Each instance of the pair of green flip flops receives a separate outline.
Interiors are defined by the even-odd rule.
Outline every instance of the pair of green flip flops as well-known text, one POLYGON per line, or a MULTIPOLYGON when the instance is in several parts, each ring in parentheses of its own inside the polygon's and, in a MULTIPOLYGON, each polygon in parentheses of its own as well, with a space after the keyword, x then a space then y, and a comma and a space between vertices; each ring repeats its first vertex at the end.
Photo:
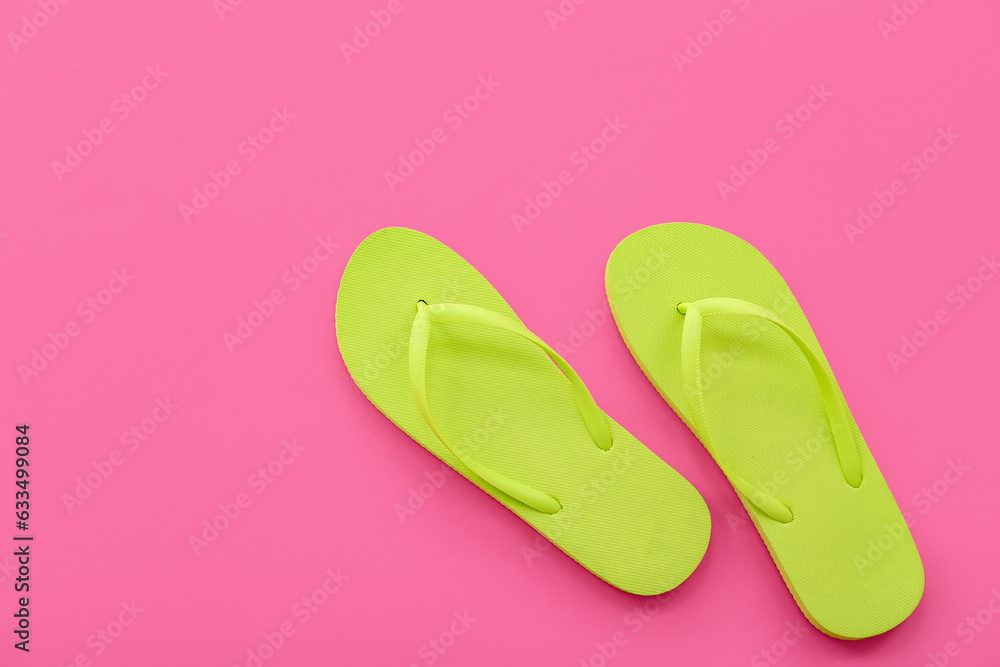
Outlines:
MULTIPOLYGON (((781 276, 757 250, 739 238, 709 226, 671 222, 642 229, 623 240, 612 253, 606 268, 606 287, 614 318, 630 351, 656 389, 707 448, 734 487, 804 615, 819 629, 834 637, 856 639, 883 633, 905 620, 923 595, 923 567, 908 527, 855 422, 806 317, 781 276)), ((699 564, 710 540, 710 514, 700 494, 679 474, 599 408, 584 383, 566 361, 526 327, 491 284, 458 254, 430 236, 405 228, 385 228, 361 242, 345 269, 336 306, 337 340, 347 368, 365 395, 403 431, 542 533, 577 562, 608 583, 633 594, 656 595, 679 585, 699 564)))

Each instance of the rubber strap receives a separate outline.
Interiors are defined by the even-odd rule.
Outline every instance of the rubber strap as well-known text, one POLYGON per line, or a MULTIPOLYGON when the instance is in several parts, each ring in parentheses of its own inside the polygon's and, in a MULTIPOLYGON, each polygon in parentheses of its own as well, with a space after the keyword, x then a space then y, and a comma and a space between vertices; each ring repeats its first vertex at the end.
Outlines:
POLYGON ((447 303, 429 305, 420 300, 411 330, 409 356, 410 379, 418 407, 427 424, 442 443, 464 464, 477 475, 498 489, 543 513, 553 514, 561 510, 561 504, 550 495, 506 476, 480 463, 448 442, 436 424, 430 412, 426 389, 426 361, 431 323, 435 321, 465 322, 507 331, 517 334, 539 346, 548 354, 569 380, 573 395, 590 435, 599 448, 607 451, 612 445, 612 435, 602 412, 580 378, 568 363, 541 339, 521 324, 497 313, 470 305, 447 303))
MULTIPOLYGON (((843 477, 851 487, 857 488, 862 480, 861 464, 841 396, 832 377, 818 357, 801 337, 775 314, 754 303, 731 298, 709 298, 687 303, 678 303, 677 310, 685 315, 681 346, 681 361, 685 392, 692 414, 693 424, 718 460, 718 456, 712 447, 702 387, 700 362, 701 352, 702 320, 706 317, 717 315, 743 315, 765 319, 775 324, 788 334, 806 358, 815 377, 830 426, 843 477)), ((794 518, 790 508, 737 473, 725 471, 737 490, 753 504, 777 522, 788 523, 794 518)))

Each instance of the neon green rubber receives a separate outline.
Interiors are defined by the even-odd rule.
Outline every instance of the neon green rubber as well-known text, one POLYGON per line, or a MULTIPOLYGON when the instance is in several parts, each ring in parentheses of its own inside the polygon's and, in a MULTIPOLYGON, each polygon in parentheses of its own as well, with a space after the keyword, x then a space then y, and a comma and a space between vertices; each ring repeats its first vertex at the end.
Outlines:
POLYGON ((464 259, 430 236, 403 227, 377 230, 358 246, 348 263, 338 293, 336 312, 337 340, 348 371, 371 402, 407 434, 516 514, 583 566, 611 585, 636 594, 655 595, 675 587, 692 573, 704 555, 710 535, 710 515, 699 493, 679 474, 599 409, 587 407, 588 389, 572 381, 573 371, 566 363, 565 373, 520 321, 496 290, 464 259))
POLYGON ((857 426, 810 325, 784 280, 763 255, 745 241, 713 227, 686 223, 670 223, 645 228, 622 240, 607 263, 606 285, 613 315, 629 350, 653 385, 705 446, 727 476, 769 550, 787 586, 806 617, 823 633, 843 639, 858 639, 884 633, 907 618, 921 599, 924 585, 923 565, 903 516, 857 426))
POLYGON ((604 415, 577 374, 559 354, 521 324, 499 314, 471 305, 447 303, 430 305, 422 300, 417 302, 417 313, 411 329, 409 356, 410 378, 417 404, 425 421, 443 445, 471 471, 492 486, 540 512, 554 514, 563 508, 558 500, 548 494, 509 477, 480 463, 470 453, 455 445, 444 435, 431 414, 426 387, 426 360, 430 337, 430 324, 434 321, 446 321, 472 323, 514 333, 532 342, 548 354, 568 379, 580 413, 595 444, 606 452, 613 445, 613 438, 604 415))

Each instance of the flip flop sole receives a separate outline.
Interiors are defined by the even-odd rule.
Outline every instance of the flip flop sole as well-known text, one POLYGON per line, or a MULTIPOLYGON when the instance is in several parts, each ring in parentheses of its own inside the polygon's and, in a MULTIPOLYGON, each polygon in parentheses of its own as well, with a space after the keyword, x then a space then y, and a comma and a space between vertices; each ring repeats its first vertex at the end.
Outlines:
MULTIPOLYGON (((908 617, 922 597, 924 578, 921 560, 903 516, 849 410, 847 414, 862 466, 863 480, 857 489, 844 480, 816 381, 802 352, 780 328, 762 319, 720 314, 704 321, 700 360, 705 408, 715 450, 710 452, 725 473, 736 472, 788 505, 795 517, 790 523, 779 523, 739 495, 790 591, 808 619, 823 632, 839 638, 863 638, 885 632, 908 617)), ((623 240, 612 253, 606 269, 606 285, 614 318, 630 351, 659 393, 699 438, 684 390, 681 367, 681 338, 685 319, 676 304, 721 296, 752 302, 774 312, 806 341, 829 372, 829 365, 804 314, 782 277, 753 246, 730 234, 711 227, 687 223, 669 223, 642 229, 623 240)))
POLYGON ((607 421, 615 440, 608 451, 598 448, 587 430, 565 376, 540 348, 516 335, 462 322, 435 323, 427 356, 427 399, 435 420, 448 440, 465 448, 482 464, 557 498, 563 509, 553 514, 540 513, 485 482, 463 464, 430 430, 415 402, 408 369, 408 343, 417 302, 465 304, 485 308, 520 322, 515 313, 484 277, 458 254, 428 235, 405 228, 385 228, 374 233, 361 243, 348 262, 339 290, 336 309, 337 340, 348 371, 371 402, 407 434, 542 533, 551 542, 603 580, 626 591, 646 595, 659 594, 678 585, 693 572, 705 553, 710 533, 709 513, 699 493, 679 474, 608 416, 607 421))

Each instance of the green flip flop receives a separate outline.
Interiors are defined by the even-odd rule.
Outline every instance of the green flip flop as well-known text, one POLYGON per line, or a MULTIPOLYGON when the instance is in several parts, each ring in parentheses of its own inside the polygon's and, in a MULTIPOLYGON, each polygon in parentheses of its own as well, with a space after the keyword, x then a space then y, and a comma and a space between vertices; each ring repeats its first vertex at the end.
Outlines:
POLYGON ((338 293, 336 309, 337 342, 346 365, 355 382, 372 403, 408 435, 504 505, 591 572, 616 587, 635 594, 656 595, 677 586, 692 573, 704 555, 711 531, 707 507, 697 491, 679 474, 602 411, 570 365, 522 324, 508 304, 481 274, 454 251, 428 235, 405 228, 387 228, 374 232, 358 246, 347 264, 338 293))
POLYGON ((606 266, 606 288, 614 317, 628 349, 661 395, 706 447, 734 487, 769 550, 787 586, 807 618, 820 630, 837 638, 856 639, 884 633, 908 617, 922 597, 924 579, 922 563, 906 523, 853 418, 810 325, 784 280, 763 255, 743 240, 710 226, 671 222, 646 228, 628 236, 615 248, 606 266))

